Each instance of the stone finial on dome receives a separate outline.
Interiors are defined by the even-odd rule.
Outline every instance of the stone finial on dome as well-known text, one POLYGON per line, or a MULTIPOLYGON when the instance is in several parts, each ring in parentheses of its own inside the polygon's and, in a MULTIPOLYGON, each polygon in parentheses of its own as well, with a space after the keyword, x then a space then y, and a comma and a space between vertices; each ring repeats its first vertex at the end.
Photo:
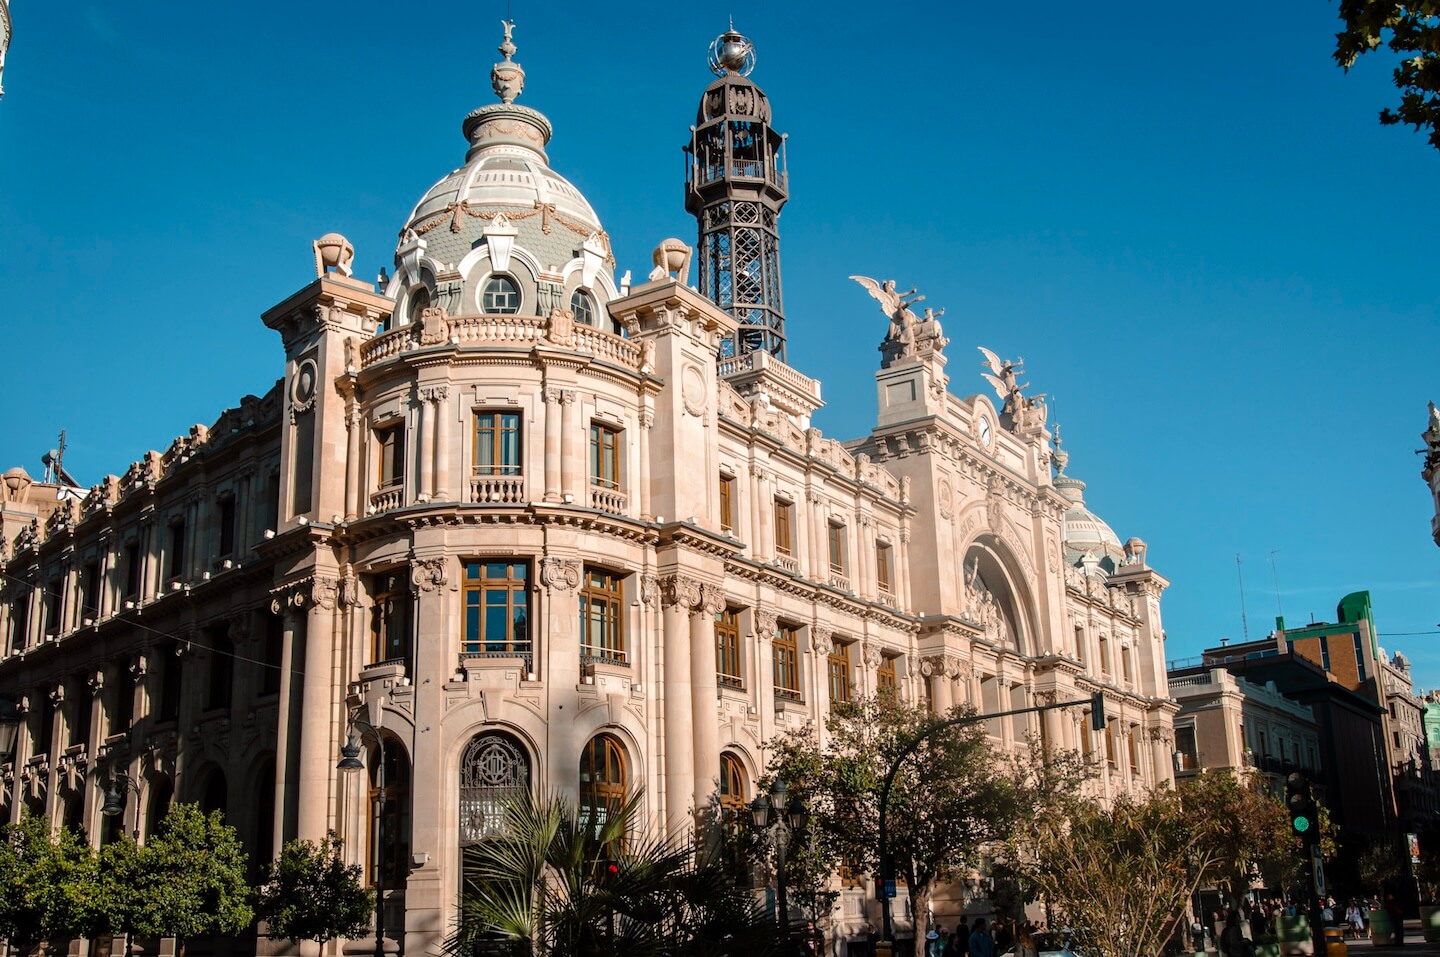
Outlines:
POLYGON ((1055 464, 1057 476, 1064 477, 1070 453, 1063 451, 1060 426, 1057 421, 1054 430, 1054 451, 1052 457, 1055 464))
POLYGON ((514 21, 502 20, 504 31, 504 39, 498 50, 505 58, 493 66, 491 76, 493 89, 503 103, 510 104, 523 92, 525 74, 520 65, 511 59, 517 49, 512 40, 514 21))

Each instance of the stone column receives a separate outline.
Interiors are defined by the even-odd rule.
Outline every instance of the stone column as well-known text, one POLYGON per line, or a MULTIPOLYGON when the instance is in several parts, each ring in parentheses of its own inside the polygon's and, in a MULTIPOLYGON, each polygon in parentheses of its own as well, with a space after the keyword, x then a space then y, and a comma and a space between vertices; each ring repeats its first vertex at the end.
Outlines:
POLYGON ((702 813, 710 809, 718 778, 720 761, 719 724, 717 705, 719 695, 714 624, 715 618, 725 607, 724 593, 719 585, 705 583, 700 588, 700 601, 690 608, 689 637, 691 652, 692 713, 694 757, 694 807, 702 813))
POLYGON ((272 604, 272 614, 283 614, 279 693, 277 699, 277 714, 273 842, 272 855, 278 855, 288 834, 290 804, 288 794, 293 783, 291 750, 292 728, 297 712, 295 705, 296 684, 294 680, 295 648, 300 630, 303 626, 303 611, 292 604, 296 596, 292 594, 284 599, 277 598, 272 604))
POLYGON ((445 384, 430 388, 430 399, 434 406, 434 438, 433 442, 434 454, 434 486, 431 498, 436 501, 452 501, 448 487, 451 481, 450 468, 450 429, 451 411, 449 405, 449 388, 445 384))
POLYGON ((335 715, 331 672, 338 582, 334 578, 316 575, 311 586, 310 608, 306 624, 298 772, 297 817, 297 837, 319 842, 325 835, 332 811, 331 787, 338 751, 331 733, 335 715))
POLYGON ((754 537, 755 547, 752 557, 760 561, 769 561, 775 557, 774 527, 774 502, 768 486, 767 476, 763 469, 756 467, 753 471, 756 507, 754 511, 758 519, 758 530, 754 537))
POLYGON ((363 511, 362 500, 364 493, 360 479, 360 468, 362 447, 363 417, 356 402, 351 398, 351 406, 346 412, 347 442, 345 510, 346 521, 354 521, 363 511))
POLYGON ((653 521, 653 514, 651 508, 650 473, 651 473, 649 448, 650 434, 654 421, 654 413, 648 406, 648 398, 646 407, 640 412, 639 447, 639 472, 636 488, 638 496, 639 516, 642 521, 653 521))
POLYGON ((952 682, 946 671, 946 662, 943 656, 934 656, 923 660, 921 666, 922 674, 928 678, 932 710, 938 715, 943 715, 954 706, 952 682))
POLYGON ((562 501, 565 494, 573 495, 577 504, 588 505, 589 501, 584 498, 584 486, 580 474, 585 470, 578 463, 575 449, 578 427, 578 395, 575 390, 567 389, 561 391, 561 406, 562 410, 561 425, 560 486, 562 501))
POLYGON ((544 416, 544 501, 553 503, 561 501, 560 484, 560 413, 561 389, 548 387, 543 390, 544 416))
POLYGON ((418 463, 418 478, 415 484, 415 501, 422 502, 429 501, 433 490, 432 419, 431 403, 428 397, 431 389, 422 387, 418 392, 419 403, 415 431, 415 447, 412 460, 418 463))
POLYGON ((690 804, 695 791, 695 778, 691 633, 686 620, 686 612, 701 601, 700 582, 684 576, 672 575, 661 580, 663 610, 665 697, 663 709, 666 832, 672 833, 693 827, 690 804))

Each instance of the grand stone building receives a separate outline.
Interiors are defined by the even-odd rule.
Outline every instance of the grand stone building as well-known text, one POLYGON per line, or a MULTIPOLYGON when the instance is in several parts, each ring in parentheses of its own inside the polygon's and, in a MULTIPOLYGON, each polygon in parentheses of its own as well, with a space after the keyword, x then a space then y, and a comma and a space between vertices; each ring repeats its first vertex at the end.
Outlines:
MULTIPOLYGON (((499 828, 498 807, 517 789, 560 792, 589 806, 640 788, 650 821, 672 828, 751 799, 774 735, 822 725, 834 701, 887 689, 942 710, 966 702, 984 711, 1105 694, 1108 730, 1094 734, 1080 708, 988 723, 1005 749, 1035 737, 1094 755, 1103 773, 1089 785, 1099 798, 1172 780, 1172 702, 1167 694, 1159 597, 1168 582, 1148 565, 1143 541, 1122 541, 1088 509, 1038 399, 1022 395, 1014 364, 988 359, 1000 402, 952 390, 944 335, 934 314, 916 317, 892 283, 866 282, 891 320, 876 378, 879 420, 858 438, 840 441, 811 426, 821 385, 785 363, 777 219, 789 187, 768 101, 748 77, 748 43, 730 33, 711 52, 718 79, 702 96, 686 196, 697 217, 703 295, 688 286, 689 246, 662 242, 648 282, 617 284, 609 240, 591 203, 547 163, 550 121, 515 101, 524 79, 507 34, 493 77, 500 100, 466 116, 464 163, 426 191, 402 225, 393 276, 380 290, 349 275, 353 249, 336 234, 315 243, 316 279, 262 314, 284 349, 276 383, 86 490, 34 481, 19 468, 4 474, 0 693, 19 701, 25 731, 4 766, 4 816, 30 812, 84 826, 97 843, 123 827, 145 836, 172 798, 224 809, 257 857, 268 858, 285 838, 337 832, 387 889, 386 926, 394 947, 420 954, 450 927, 460 886, 460 849, 499 828), (366 774, 346 777, 335 765, 350 734, 366 748, 366 774), (100 815, 109 789, 128 801, 122 817, 100 815)), ((859 926, 866 894, 856 888, 841 900, 841 932, 859 926)))

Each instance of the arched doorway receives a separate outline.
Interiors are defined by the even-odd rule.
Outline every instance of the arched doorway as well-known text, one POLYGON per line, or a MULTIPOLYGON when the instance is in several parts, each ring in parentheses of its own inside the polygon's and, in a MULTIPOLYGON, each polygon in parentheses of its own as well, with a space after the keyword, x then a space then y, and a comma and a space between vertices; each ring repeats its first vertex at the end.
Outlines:
POLYGON ((1024 611, 1023 582, 1003 560, 995 542, 983 537, 970 546, 962 565, 960 594, 963 608, 962 617, 979 626, 986 639, 1004 648, 1023 654, 1034 643, 1029 640, 1028 620, 1024 611))
POLYGON ((590 740, 582 753, 579 780, 579 820, 582 826, 590 826, 597 830, 625 803, 628 778, 628 761, 624 747, 617 738, 609 734, 599 734, 590 740))

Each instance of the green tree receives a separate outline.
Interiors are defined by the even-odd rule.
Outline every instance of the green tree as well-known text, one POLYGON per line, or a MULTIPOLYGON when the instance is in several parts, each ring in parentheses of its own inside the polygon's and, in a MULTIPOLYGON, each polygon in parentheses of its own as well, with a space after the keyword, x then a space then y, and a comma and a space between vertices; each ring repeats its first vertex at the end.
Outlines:
POLYGON ((365 936, 375 905, 374 894, 362 884, 363 868, 357 864, 347 865, 342 856, 342 841, 331 831, 318 846, 307 840, 291 840, 285 844, 278 859, 265 866, 255 897, 256 916, 267 923, 267 937, 271 939, 312 940, 322 944, 336 937, 351 939, 365 936))
POLYGON ((199 936, 239 933, 251 923, 250 890, 245 879, 246 857, 234 829, 225 824, 219 811, 205 815, 196 804, 173 803, 155 835, 140 849, 135 887, 138 906, 134 916, 134 929, 142 935, 176 937, 178 957, 182 957, 186 941, 199 936))
POLYGON ((1377 841, 1366 848, 1356 861, 1357 875, 1366 888, 1376 893, 1377 897, 1383 901, 1385 894, 1395 892, 1400 881, 1405 875, 1404 857, 1400 848, 1384 841, 1377 841))
POLYGON ((142 899, 138 888, 141 869, 141 850, 133 838, 127 833, 104 845, 98 853, 99 887, 95 931, 99 934, 123 934, 126 938, 127 955, 131 950, 142 899))
POLYGON ((0 896, 0 936, 23 950, 43 941, 86 935, 95 924, 98 874, 94 856, 82 838, 66 826, 52 833, 44 818, 27 814, 19 823, 0 827, 0 886, 6 889, 0 896))
POLYGON ((922 732, 937 728, 902 765, 895 779, 887 805, 887 839, 897 874, 907 882, 915 914, 927 914, 933 886, 960 876, 1011 835, 1017 824, 1057 800, 1085 776, 1074 753, 1042 755, 1036 746, 1018 759, 1001 758, 992 747, 983 723, 939 728, 944 719, 972 715, 974 710, 964 705, 942 718, 886 695, 836 705, 826 721, 828 745, 822 749, 811 731, 795 731, 772 742, 771 772, 805 797, 814 819, 818 852, 809 863, 812 868, 822 863, 826 871, 840 865, 878 873, 878 806, 884 777, 895 758, 922 732))
POLYGON ((1338 34, 1334 58, 1347 72, 1362 55, 1384 45, 1401 58, 1393 73, 1394 84, 1401 92, 1400 104, 1396 109, 1384 108, 1379 115, 1381 124, 1407 124, 1419 131, 1428 129, 1430 144, 1440 150, 1440 2, 1428 0, 1340 0, 1340 16, 1346 28, 1338 34))
POLYGON ((733 884, 718 856, 698 854, 694 843, 678 844, 640 837, 639 794, 606 809, 600 822, 587 822, 575 807, 555 797, 543 802, 527 796, 507 806, 503 834, 467 847, 464 852, 464 888, 457 928, 445 942, 444 951, 454 957, 470 957, 482 944, 503 944, 511 953, 531 957, 555 957, 585 954, 594 957, 765 957, 778 952, 779 934, 749 893, 733 884))
POLYGON ((1081 946, 1077 951, 1099 957, 1150 957, 1161 952, 1188 910, 1189 900, 1215 858, 1208 828, 1199 827, 1175 791, 1158 790, 1141 801, 1122 794, 1108 809, 1092 803, 1070 802, 1067 814, 1052 813, 1031 818, 1012 844, 1014 867, 1040 892, 1056 919, 1072 928, 1081 946))

